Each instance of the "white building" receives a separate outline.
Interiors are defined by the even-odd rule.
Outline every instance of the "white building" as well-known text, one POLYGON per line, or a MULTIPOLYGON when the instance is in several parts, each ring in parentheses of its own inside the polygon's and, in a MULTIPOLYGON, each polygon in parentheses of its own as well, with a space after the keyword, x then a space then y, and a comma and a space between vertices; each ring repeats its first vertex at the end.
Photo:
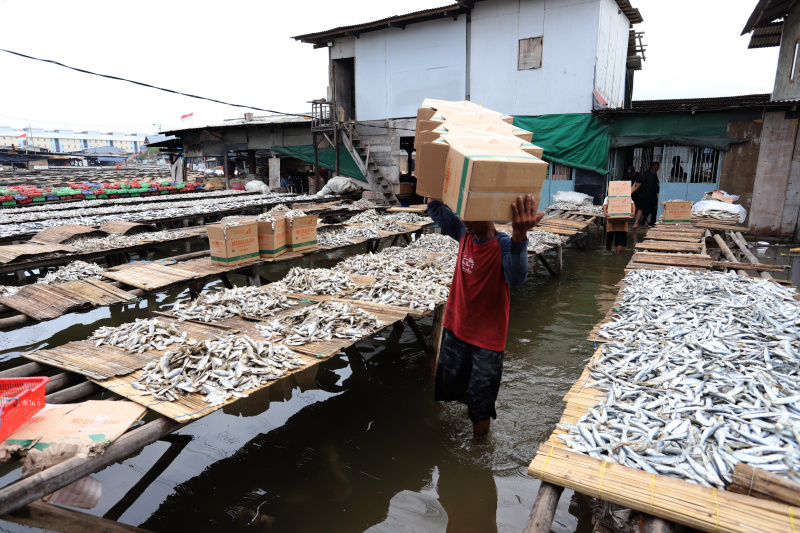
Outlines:
POLYGON ((295 37, 298 40, 328 49, 330 83, 327 97, 344 111, 345 118, 373 124, 357 126, 387 180, 397 182, 401 148, 409 151, 408 138, 413 136, 416 111, 424 98, 473 101, 509 115, 533 115, 589 112, 599 106, 624 107, 628 69, 640 67, 641 58, 628 56, 633 36, 631 26, 642 21, 640 13, 626 0, 480 0, 459 2, 453 5, 295 37))
POLYGON ((9 146, 26 147, 35 148, 57 153, 70 152, 77 152, 91 148, 104 147, 114 147, 130 153, 137 153, 145 148, 144 144, 145 134, 103 133, 92 131, 84 131, 78 132, 63 129, 53 130, 47 130, 35 128, 18 129, 0 125, 0 146, 9 146))

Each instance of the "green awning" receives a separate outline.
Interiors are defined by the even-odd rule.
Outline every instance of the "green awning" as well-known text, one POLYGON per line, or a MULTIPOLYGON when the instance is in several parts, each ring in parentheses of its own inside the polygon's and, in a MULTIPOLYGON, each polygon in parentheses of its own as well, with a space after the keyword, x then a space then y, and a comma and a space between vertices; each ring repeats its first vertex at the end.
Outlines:
MULTIPOLYGON (((345 146, 339 145, 340 170, 340 174, 366 183, 367 181, 345 146)), ((270 149, 275 153, 293 157, 312 164, 314 163, 314 154, 313 145, 302 145, 286 147, 274 146, 270 149)), ((335 172, 335 153, 333 147, 318 149, 319 164, 321 167, 335 172)))
POLYGON ((688 112, 615 115, 609 125, 610 148, 618 148, 648 145, 670 144, 720 149, 727 151, 731 145, 747 141, 726 137, 730 114, 726 111, 720 112, 708 112, 692 114, 688 112))
POLYGON ((606 166, 609 148, 609 137, 608 124, 590 113, 573 113, 569 114, 530 116, 514 116, 514 126, 533 132, 533 144, 543 148, 545 160, 571 167, 607 174, 606 166))

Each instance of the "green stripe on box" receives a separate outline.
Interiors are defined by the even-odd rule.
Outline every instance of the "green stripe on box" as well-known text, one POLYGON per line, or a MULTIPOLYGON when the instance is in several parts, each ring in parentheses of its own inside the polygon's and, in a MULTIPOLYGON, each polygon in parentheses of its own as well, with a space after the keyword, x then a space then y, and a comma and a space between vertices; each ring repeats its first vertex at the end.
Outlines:
POLYGON ((290 248, 297 248, 305 246, 314 245, 316 245, 318 241, 315 238, 315 240, 303 242, 301 243, 293 243, 290 248))
POLYGON ((487 155, 472 155, 470 156, 465 156, 460 185, 459 184, 458 201, 456 211, 457 215, 461 216, 463 215, 461 211, 463 199, 463 193, 465 186, 470 160, 474 158, 507 159, 539 159, 534 156, 529 155, 523 156, 487 155))
POLYGON ((284 250, 289 246, 285 244, 285 245, 273 250, 259 250, 260 255, 269 255, 278 253, 284 250))
POLYGON ((211 256, 211 260, 214 261, 223 262, 227 263, 249 258, 254 258, 259 256, 259 252, 252 253, 236 256, 228 258, 216 256, 211 256))
POLYGON ((691 222, 691 219, 663 219, 662 217, 663 222, 671 223, 678 222, 687 222, 685 223, 691 222))

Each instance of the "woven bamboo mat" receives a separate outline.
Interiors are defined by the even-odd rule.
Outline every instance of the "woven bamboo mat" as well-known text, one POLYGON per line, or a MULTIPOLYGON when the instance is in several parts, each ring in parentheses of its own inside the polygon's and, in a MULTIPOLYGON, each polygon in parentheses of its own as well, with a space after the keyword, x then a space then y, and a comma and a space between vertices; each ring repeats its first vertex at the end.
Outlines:
POLYGON ((185 282, 199 277, 197 273, 172 267, 156 262, 150 263, 138 263, 131 267, 120 270, 106 271, 102 275, 108 278, 116 280, 135 287, 147 290, 152 290, 162 288, 176 283, 185 282))
MULTIPOLYGON (((793 523, 793 511, 789 506, 703 486, 666 476, 658 475, 593 458, 564 447, 557 435, 565 433, 557 428, 540 447, 528 468, 530 476, 594 497, 708 532, 727 531, 740 533, 793 531, 798 525, 793 523)), ((564 397, 566 404, 560 423, 573 424, 604 398, 606 394, 594 387, 586 387, 594 382, 588 367, 564 397)), ((592 361, 598 360, 599 350, 592 356, 592 361)))
POLYGON ((119 221, 110 221, 112 222, 107 222, 100 226, 100 229, 110 234, 125 235, 135 235, 133 234, 156 231, 155 226, 147 224, 133 222, 119 221))
POLYGON ((56 226, 45 229, 33 236, 30 240, 32 242, 47 244, 60 244, 76 236, 87 237, 101 237, 106 235, 105 231, 99 230, 93 227, 76 225, 64 225, 60 226, 56 226))
POLYGON ((30 257, 45 254, 63 252, 72 253, 76 251, 74 247, 58 244, 48 244, 26 243, 15 245, 6 245, 0 246, 0 264, 4 264, 12 262, 23 257, 30 257))
POLYGON ((390 213, 403 212, 410 212, 420 214, 424 214, 427 210, 427 204, 416 204, 406 207, 391 207, 386 211, 390 213))
POLYGON ((93 379, 106 379, 116 376, 126 375, 144 367, 148 363, 159 359, 161 354, 157 352, 130 353, 120 348, 103 345, 97 347, 91 339, 82 341, 72 342, 58 347, 22 354, 26 359, 54 366, 61 369, 77 373, 93 379))
POLYGON ((115 286, 100 280, 88 279, 68 282, 55 285, 54 287, 62 291, 66 291, 69 296, 77 300, 82 298, 86 303, 96 306, 101 306, 110 305, 116 303, 124 303, 134 301, 138 299, 129 293, 115 286))
POLYGON ((71 310, 78 308, 86 304, 86 300, 59 290, 56 285, 32 284, 23 287, 14 295, 0 299, 0 303, 18 311, 36 320, 49 320, 60 316, 71 310))
POLYGON ((633 254, 632 261, 636 263, 643 263, 661 265, 687 267, 693 267, 710 269, 712 265, 711 257, 707 255, 695 254, 688 255, 675 253, 637 252, 633 254))
POLYGON ((641 250, 652 250, 670 252, 701 253, 703 248, 702 243, 694 243, 648 240, 635 244, 635 248, 641 250))
MULTIPOLYGON (((101 380, 92 380, 97 384, 111 391, 176 421, 185 422, 200 418, 239 400, 239 398, 233 397, 221 405, 211 406, 203 400, 204 396, 194 393, 190 393, 174 402, 160 401, 147 394, 143 394, 129 384, 140 378, 144 371, 139 370, 123 377, 113 377, 101 380)), ((280 378, 248 391, 249 395, 279 382, 287 377, 310 368, 321 360, 298 351, 298 354, 307 365, 298 369, 289 371, 280 378)))

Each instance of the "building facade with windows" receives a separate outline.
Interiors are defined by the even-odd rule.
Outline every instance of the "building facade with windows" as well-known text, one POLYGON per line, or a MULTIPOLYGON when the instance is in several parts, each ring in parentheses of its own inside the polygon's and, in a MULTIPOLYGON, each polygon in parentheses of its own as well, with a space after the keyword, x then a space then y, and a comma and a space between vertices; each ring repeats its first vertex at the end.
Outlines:
POLYGON ((114 147, 131 154, 139 152, 144 149, 145 134, 108 133, 103 133, 95 131, 77 131, 61 129, 53 130, 48 130, 37 128, 18 129, 0 125, 0 146, 9 147, 13 145, 17 147, 48 151, 54 153, 70 153, 98 147, 114 147))

